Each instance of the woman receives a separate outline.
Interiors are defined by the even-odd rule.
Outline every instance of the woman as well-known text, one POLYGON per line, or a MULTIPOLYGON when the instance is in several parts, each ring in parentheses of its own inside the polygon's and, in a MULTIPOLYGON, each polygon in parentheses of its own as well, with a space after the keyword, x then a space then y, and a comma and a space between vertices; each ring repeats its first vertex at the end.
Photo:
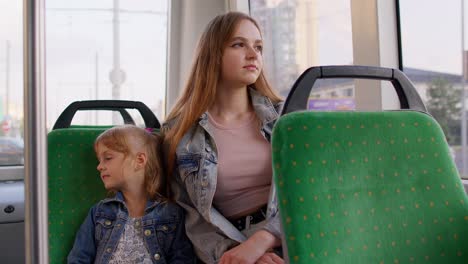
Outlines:
POLYGON ((278 117, 281 99, 270 87, 263 74, 262 39, 259 27, 255 20, 243 13, 231 12, 216 17, 208 25, 200 39, 195 58, 186 87, 181 96, 170 113, 164 126, 166 150, 169 174, 172 178, 172 189, 177 201, 186 211, 186 230, 199 258, 206 263, 283 263, 282 259, 271 250, 281 245, 278 209, 272 179, 270 135, 274 123, 278 117))

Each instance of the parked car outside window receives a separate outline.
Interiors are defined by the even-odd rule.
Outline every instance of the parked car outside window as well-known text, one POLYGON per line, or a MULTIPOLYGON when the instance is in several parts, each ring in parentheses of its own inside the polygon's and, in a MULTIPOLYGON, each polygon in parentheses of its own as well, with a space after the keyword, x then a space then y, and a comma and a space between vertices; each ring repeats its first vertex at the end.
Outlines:
POLYGON ((5 166, 24 165, 24 142, 20 139, 9 137, 0 137, 0 166, 5 166))

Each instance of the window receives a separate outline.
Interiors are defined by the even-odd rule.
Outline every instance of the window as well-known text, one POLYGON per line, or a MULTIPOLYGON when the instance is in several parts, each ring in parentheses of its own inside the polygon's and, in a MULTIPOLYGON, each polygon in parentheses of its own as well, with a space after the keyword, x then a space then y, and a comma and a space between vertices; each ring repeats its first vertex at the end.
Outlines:
POLYGON ((346 97, 353 97, 353 88, 347 88, 343 90, 343 96, 346 97))
MULTIPOLYGON (((73 101, 98 99, 103 100, 115 99, 140 101, 149 106, 159 119, 163 118, 165 105, 168 2, 147 0, 135 1, 126 0, 108 1, 72 1, 46 0, 46 51, 47 119, 48 127, 51 128, 62 111, 73 101)), ((91 125, 95 124, 108 125, 123 121, 113 118, 110 112, 96 114, 91 111, 85 111, 73 119, 80 124, 91 125)))
MULTIPOLYGON (((462 107, 462 88, 466 84, 462 77, 462 53, 466 54, 467 47, 464 43, 462 52, 461 1, 428 0, 424 2, 424 12, 421 12, 421 2, 415 1, 399 1, 400 9, 403 70, 414 84, 430 112, 443 129, 450 147, 452 155, 459 170, 465 179, 468 175, 468 166, 467 155, 463 160, 463 152, 461 127, 462 107)), ((465 22, 465 37, 467 32, 465 22)))
POLYGON ((22 21, 23 5, 21 1, 0 1, 0 39, 0 122, 1 126, 0 133, 0 166, 24 165, 23 146, 23 52, 22 21))
MULTIPOLYGON (((353 64, 351 20, 351 13, 350 0, 256 0, 250 2, 250 13, 258 22, 262 30, 265 44, 264 55, 264 66, 267 77, 272 85, 285 98, 293 84, 302 73, 309 67, 323 65, 353 64)), ((338 101, 342 100, 341 96, 329 91, 339 90, 341 84, 345 87, 350 85, 354 86, 352 79, 346 83, 338 79, 332 79, 322 82, 317 82, 312 91, 309 106, 314 105, 314 98, 327 98, 331 93, 334 97, 328 99, 332 101, 338 101)), ((354 101, 354 97, 348 100, 354 101)), ((333 103, 329 105, 337 105, 333 103)))

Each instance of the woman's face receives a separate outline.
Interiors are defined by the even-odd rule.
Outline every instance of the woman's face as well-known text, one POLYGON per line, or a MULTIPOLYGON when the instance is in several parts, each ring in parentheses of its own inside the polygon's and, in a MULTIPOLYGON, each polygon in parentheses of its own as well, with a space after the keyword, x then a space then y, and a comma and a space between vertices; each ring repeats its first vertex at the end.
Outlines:
POLYGON ((223 53, 222 62, 222 71, 221 82, 226 85, 244 87, 254 83, 261 73, 263 66, 262 52, 263 44, 260 32, 257 28, 251 21, 244 19, 239 23, 234 31, 233 36, 228 41, 223 53))

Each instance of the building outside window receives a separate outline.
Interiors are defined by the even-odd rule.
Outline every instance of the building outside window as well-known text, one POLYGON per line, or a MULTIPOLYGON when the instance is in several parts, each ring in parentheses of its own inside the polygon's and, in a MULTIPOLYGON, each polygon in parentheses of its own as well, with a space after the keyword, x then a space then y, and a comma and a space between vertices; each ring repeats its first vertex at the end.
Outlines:
MULTIPOLYGON (((264 65, 266 74, 274 88, 279 91, 282 96, 286 97, 298 77, 309 67, 323 65, 349 65, 353 64, 350 0, 256 0, 250 2, 250 13, 260 23, 264 36, 264 65)), ((319 80, 312 90, 309 100, 309 109, 317 109, 314 107, 320 105, 321 110, 325 104, 327 109, 354 109, 354 98, 344 98, 341 92, 342 86, 354 88, 353 80, 346 80, 334 79, 332 80, 319 80)))

